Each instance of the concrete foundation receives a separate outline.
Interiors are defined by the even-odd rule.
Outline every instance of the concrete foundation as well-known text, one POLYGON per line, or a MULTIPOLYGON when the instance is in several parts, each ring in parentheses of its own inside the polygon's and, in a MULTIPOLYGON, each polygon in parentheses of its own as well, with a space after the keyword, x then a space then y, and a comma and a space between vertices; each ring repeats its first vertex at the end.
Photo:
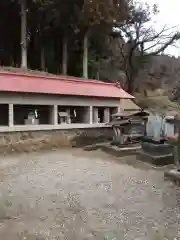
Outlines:
POLYGON ((145 152, 141 150, 140 153, 140 160, 142 160, 142 161, 150 163, 157 166, 163 166, 167 165, 175 163, 174 162, 174 158, 173 154, 162 155, 156 156, 145 152))
POLYGON ((141 147, 142 145, 142 150, 146 153, 153 154, 151 155, 158 156, 172 154, 173 152, 173 146, 169 144, 166 143, 162 144, 158 144, 146 142, 142 142, 141 147))
POLYGON ((86 129, 73 129, 59 130, 37 131, 30 131, 12 132, 0 133, 0 154, 3 154, 15 152, 26 152, 37 151, 43 149, 51 149, 65 147, 63 146, 70 147, 83 147, 87 145, 94 144, 100 142, 104 142, 111 141, 113 136, 112 129, 108 128, 90 128, 86 129))
POLYGON ((142 149, 140 153, 140 159, 143 161, 148 162, 155 165, 160 166, 168 165, 169 164, 173 164, 174 162, 173 146, 165 143, 166 144, 158 144, 147 142, 142 142, 142 149))

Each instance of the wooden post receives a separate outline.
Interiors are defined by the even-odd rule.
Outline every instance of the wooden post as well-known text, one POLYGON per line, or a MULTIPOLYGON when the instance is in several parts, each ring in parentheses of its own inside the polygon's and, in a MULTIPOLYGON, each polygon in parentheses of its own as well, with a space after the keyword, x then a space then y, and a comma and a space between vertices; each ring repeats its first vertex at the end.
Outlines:
POLYGON ((148 135, 147 134, 147 128, 148 118, 144 118, 144 136, 148 135))
POLYGON ((174 163, 177 167, 178 169, 179 167, 179 159, 178 152, 178 148, 175 144, 174 149, 174 163))
POLYGON ((178 134, 177 147, 176 146, 177 150, 176 148, 177 155, 176 153, 177 157, 176 155, 177 161, 176 165, 177 163, 177 170, 180 171, 180 121, 178 118, 178 134))

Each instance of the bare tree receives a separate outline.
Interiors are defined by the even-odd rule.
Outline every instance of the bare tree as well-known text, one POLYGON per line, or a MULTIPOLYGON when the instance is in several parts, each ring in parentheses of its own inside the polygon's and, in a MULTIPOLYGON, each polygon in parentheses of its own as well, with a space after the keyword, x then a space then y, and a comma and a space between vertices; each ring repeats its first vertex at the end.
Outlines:
POLYGON ((151 61, 151 57, 159 54, 164 52, 168 46, 173 45, 176 41, 180 39, 180 33, 175 31, 175 28, 167 28, 165 25, 162 30, 158 32, 150 25, 152 17, 152 15, 158 14, 158 9, 155 4, 152 8, 148 5, 139 4, 134 7, 132 7, 129 18, 122 24, 120 24, 117 26, 120 30, 120 37, 125 39, 125 45, 120 42, 119 46, 120 64, 126 75, 127 91, 132 94, 134 93, 135 89, 136 80, 140 70, 144 69, 149 62, 151 61))

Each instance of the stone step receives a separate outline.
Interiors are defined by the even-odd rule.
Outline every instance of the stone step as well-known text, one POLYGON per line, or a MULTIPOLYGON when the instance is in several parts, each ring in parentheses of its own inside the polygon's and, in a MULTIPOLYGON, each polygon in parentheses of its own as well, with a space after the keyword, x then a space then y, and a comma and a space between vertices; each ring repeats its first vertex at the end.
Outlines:
POLYGON ((156 156, 143 151, 144 150, 141 150, 139 156, 139 157, 141 161, 150 163, 157 166, 163 166, 171 164, 175 163, 174 162, 174 158, 173 154, 169 154, 159 155, 156 156))
POLYGON ((98 143, 90 145, 85 146, 83 149, 85 151, 92 151, 100 149, 104 146, 108 145, 108 146, 112 143, 110 142, 104 142, 102 143, 98 143))
POLYGON ((130 147, 126 146, 128 147, 121 147, 123 148, 116 146, 114 146, 110 144, 108 145, 104 145, 101 147, 102 151, 103 151, 111 155, 119 157, 134 155, 138 155, 139 153, 140 148, 141 150, 141 146, 130 147))

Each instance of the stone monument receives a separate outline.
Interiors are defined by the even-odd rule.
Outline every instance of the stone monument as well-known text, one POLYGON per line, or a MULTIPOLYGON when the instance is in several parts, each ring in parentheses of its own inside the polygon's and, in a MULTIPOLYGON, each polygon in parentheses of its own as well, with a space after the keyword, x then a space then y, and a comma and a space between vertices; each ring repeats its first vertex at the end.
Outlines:
POLYGON ((158 123, 153 124, 155 125, 154 128, 155 132, 154 132, 153 136, 145 136, 142 140, 141 146, 142 148, 140 153, 140 157, 142 161, 144 161, 157 165, 161 166, 170 164, 174 163, 174 149, 173 145, 168 143, 167 140, 166 136, 164 134, 164 118, 160 118, 162 119, 156 122, 158 123))

